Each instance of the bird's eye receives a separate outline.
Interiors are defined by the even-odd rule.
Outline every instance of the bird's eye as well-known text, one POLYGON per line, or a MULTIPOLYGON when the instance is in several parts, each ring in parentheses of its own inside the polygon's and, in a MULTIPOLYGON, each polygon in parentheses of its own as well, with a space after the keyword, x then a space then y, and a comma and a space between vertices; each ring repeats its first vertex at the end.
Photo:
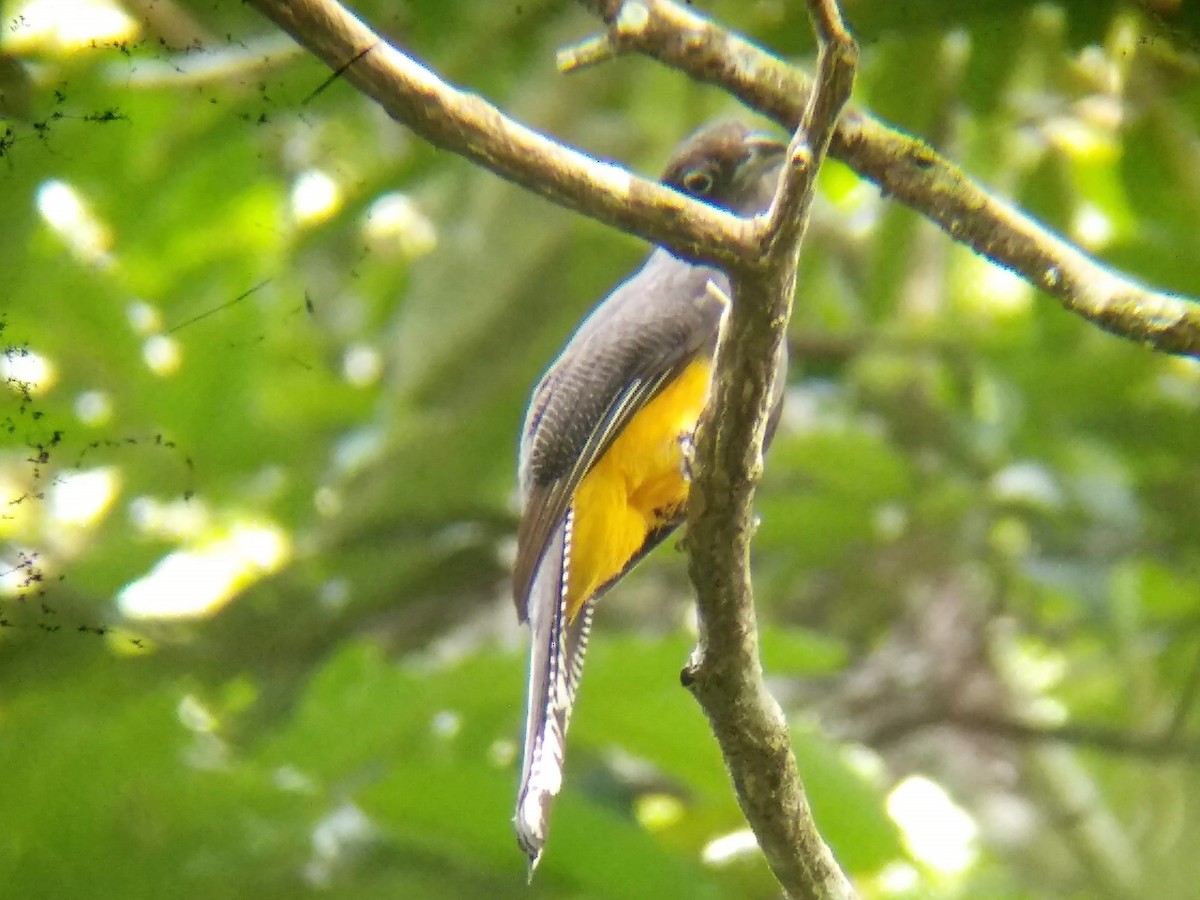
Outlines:
POLYGON ((714 182, 713 174, 706 169, 701 168, 691 170, 683 176, 683 186, 689 192, 698 196, 704 196, 712 189, 714 182))

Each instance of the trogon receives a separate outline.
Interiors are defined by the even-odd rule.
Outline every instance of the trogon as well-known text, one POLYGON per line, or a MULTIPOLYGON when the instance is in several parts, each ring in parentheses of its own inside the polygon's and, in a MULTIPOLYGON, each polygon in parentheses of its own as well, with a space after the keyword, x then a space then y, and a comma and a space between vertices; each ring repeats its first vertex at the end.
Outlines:
MULTIPOLYGON (((689 485, 690 440, 708 397, 718 333, 729 307, 730 283, 719 269, 684 260, 658 247, 637 272, 616 287, 587 316, 533 390, 520 439, 518 475, 521 510, 513 588, 519 619, 532 627, 523 761, 514 823, 519 843, 534 868, 545 844, 551 804, 562 784, 566 732, 579 680, 595 601, 683 521, 689 485)), ((729 121, 707 126, 689 137, 672 155, 662 182, 701 200, 740 214, 760 212, 770 203, 785 148, 781 141, 729 121)))

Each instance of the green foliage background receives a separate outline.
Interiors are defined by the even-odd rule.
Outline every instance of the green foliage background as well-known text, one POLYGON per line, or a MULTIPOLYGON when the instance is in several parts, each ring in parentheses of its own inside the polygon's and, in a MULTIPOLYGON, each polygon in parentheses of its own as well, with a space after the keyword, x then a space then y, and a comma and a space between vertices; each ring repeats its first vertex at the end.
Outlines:
MULTIPOLYGON (((12 40, 31 24, 8 2, 0 59, 0 334, 10 362, 29 349, 53 365, 53 382, 0 395, 0 548, 8 587, 0 602, 0 877, 5 897, 776 897, 777 888, 754 853, 714 867, 701 849, 743 825, 703 717, 676 680, 688 650, 689 591, 678 554, 666 546, 605 603, 573 732, 570 765, 546 860, 530 888, 509 827, 524 676, 523 644, 507 598, 515 437, 528 389, 580 316, 645 253, 637 241, 560 210, 421 142, 336 80, 242 4, 127 2, 138 38, 63 54, 12 40), (244 521, 275 523, 292 547, 285 566, 250 582, 221 610, 187 621, 122 621, 113 598, 174 550, 195 549, 244 521), (103 262, 79 253, 38 214, 38 197, 52 179, 75 189, 111 236, 103 262), (55 518, 54 487, 68 473, 103 466, 120 486, 105 514, 83 527, 55 518), (364 223, 390 191, 401 191, 436 231, 436 247, 404 244, 420 231, 372 237, 364 223), (341 203, 321 222, 297 217, 290 198, 298 178, 317 169, 337 184, 341 203), (137 525, 147 499, 202 522, 178 535, 137 525), (166 333, 177 345, 179 368, 164 376, 145 363, 146 344, 166 333), (347 378, 347 360, 364 353, 380 362, 378 377, 347 378), (109 416, 81 415, 81 399, 99 392, 109 416)), ((756 564, 767 672, 789 715, 819 823, 866 896, 991 897, 1193 896, 1200 873, 1195 695, 1200 674, 1200 367, 1112 337, 1004 278, 835 163, 824 172, 795 312, 789 405, 761 492, 756 564), (975 819, 977 856, 958 874, 940 873, 912 852, 884 802, 897 781, 918 773, 940 784, 975 819), (1012 720, 1071 729, 1067 744, 1005 736, 1012 720)), ((847 1, 846 11, 864 46, 857 102, 932 143, 983 181, 1138 279, 1185 293, 1200 294, 1200 4, 847 1)), ((735 110, 727 98, 644 59, 625 59, 565 78, 554 73, 553 51, 597 27, 570 3, 363 0, 360 15, 448 78, 572 144, 652 173, 692 127, 735 110)), ((813 51, 801 4, 712 2, 696 6, 804 66, 813 51)))

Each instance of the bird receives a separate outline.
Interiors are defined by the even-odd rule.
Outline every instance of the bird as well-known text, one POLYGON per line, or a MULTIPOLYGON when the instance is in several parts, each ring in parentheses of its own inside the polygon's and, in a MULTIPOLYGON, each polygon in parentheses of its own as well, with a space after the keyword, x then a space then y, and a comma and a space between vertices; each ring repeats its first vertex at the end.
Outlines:
MULTIPOLYGON (((684 259, 662 247, 652 250, 641 267, 604 297, 581 323, 533 389, 522 428, 518 454, 518 490, 521 506, 512 590, 520 623, 528 622, 531 632, 524 744, 514 826, 531 878, 546 844, 551 806, 562 785, 566 734, 581 675, 595 601, 678 526, 686 515, 692 435, 708 398, 718 335, 729 308, 731 288, 727 276, 715 267, 684 259)), ((661 179, 664 184, 709 204, 743 215, 764 211, 773 196, 786 147, 779 139, 733 120, 722 120, 695 131, 672 153, 661 179)), ((779 373, 770 431, 778 415, 783 379, 779 373)))

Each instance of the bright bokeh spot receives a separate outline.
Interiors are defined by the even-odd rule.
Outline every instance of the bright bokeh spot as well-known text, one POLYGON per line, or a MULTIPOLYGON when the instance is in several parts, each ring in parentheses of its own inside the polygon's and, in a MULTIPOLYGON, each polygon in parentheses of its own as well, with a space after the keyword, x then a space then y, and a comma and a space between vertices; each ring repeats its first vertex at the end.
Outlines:
POLYGON ((1012 272, 994 264, 980 256, 964 251, 956 268, 956 279, 962 288, 957 292, 962 304, 971 311, 990 318, 1010 318, 1025 314, 1031 309, 1034 295, 1033 290, 1026 281, 1012 272))
POLYGON ((739 859, 758 854, 758 845, 753 832, 749 829, 741 829, 712 839, 703 847, 700 857, 705 864, 716 867, 727 865, 739 859))
POLYGON ((369 206, 362 230, 368 246, 374 252, 399 255, 408 259, 412 259, 425 255, 436 248, 438 240, 436 227, 411 197, 399 192, 392 192, 381 196, 369 206))
POLYGON ((1089 162, 1107 162, 1114 159, 1118 151, 1118 146, 1110 133, 1093 123, 1074 116, 1063 116, 1050 119, 1043 124, 1042 131, 1050 143, 1061 152, 1077 160, 1089 162))
POLYGON ((1191 410, 1200 409, 1200 359, 1180 356, 1168 356, 1160 360, 1162 371, 1157 380, 1157 386, 1162 396, 1179 405, 1191 410))
POLYGON ((1018 503, 1048 510, 1061 509, 1065 501, 1062 491, 1051 468, 1039 462, 1024 460, 1015 461, 992 476, 989 487, 993 497, 1001 503, 1018 503))
POLYGON ((118 595, 117 602, 120 613, 131 618, 152 618, 169 619, 205 617, 218 611, 245 588, 279 568, 290 558, 292 546, 288 535, 273 523, 243 523, 234 526, 224 535, 195 548, 176 551, 161 559, 147 575, 125 586, 118 595))
POLYGON ((74 406, 75 415, 82 424, 93 426, 104 424, 111 419, 113 408, 111 397, 105 392, 96 390, 81 392, 77 397, 74 406))
POLYGON ((978 854, 978 829, 973 819, 955 803, 941 786, 922 776, 910 776, 899 783, 887 798, 887 811, 902 831, 907 847, 915 859, 940 874, 953 876, 963 872, 972 865, 978 854))
POLYGON ((383 363, 382 357, 378 350, 373 347, 363 344, 355 344, 347 349, 343 359, 343 374, 347 382, 357 387, 364 387, 369 386, 377 381, 382 373, 383 363))
POLYGON ((190 731, 203 734, 213 733, 217 730, 219 723, 217 718, 203 701, 195 695, 190 693, 183 696, 177 707, 177 715, 181 724, 190 731))
POLYGON ((430 724, 430 729, 433 735, 441 739, 448 740, 454 738, 460 733, 462 726, 462 715, 454 710, 441 710, 434 715, 430 724))
POLYGON ((94 524, 109 510, 118 493, 120 481, 118 471, 112 467, 103 467, 94 469, 61 473, 56 476, 48 495, 50 513, 56 524, 63 526, 84 527, 94 524))
POLYGON ((310 886, 317 889, 328 888, 338 871, 341 861, 347 856, 362 848, 376 837, 376 828, 368 817, 360 808, 349 802, 344 802, 319 821, 313 829, 311 837, 312 855, 303 868, 303 877, 310 886))
POLYGON ((9 6, 6 11, 5 26, 0 41, 7 51, 21 53, 34 51, 63 54, 99 45, 121 43, 135 40, 140 32, 139 24, 116 3, 103 0, 27 0, 9 6))
POLYGON ((108 261, 108 251, 112 245, 112 231, 92 211, 84 199, 75 188, 61 180, 52 179, 42 183, 37 190, 36 201, 38 212, 47 224, 82 261, 92 264, 102 264, 108 261))
POLYGON ((138 496, 129 504, 130 516, 135 526, 142 535, 149 538, 182 542, 199 538, 209 526, 211 519, 211 511, 203 501, 196 499, 164 502, 148 496, 138 496))
POLYGON ((30 350, 24 348, 17 350, 7 350, 0 358, 0 377, 16 391, 33 395, 45 394, 55 383, 57 374, 55 368, 48 358, 30 350))
POLYGON ((160 312, 156 307, 145 301, 139 300, 133 300, 126 307, 126 314, 128 322, 135 333, 141 336, 147 336, 159 332, 162 328, 162 321, 160 312))
POLYGON ((299 175, 293 184, 290 199, 293 215, 298 223, 305 226, 315 225, 326 220, 336 213, 342 204, 342 192, 336 182, 327 173, 317 170, 310 170, 299 175))
POLYGON ((634 810, 637 821, 646 829, 652 831, 661 831, 678 823, 684 818, 686 811, 684 804, 678 797, 662 792, 650 792, 638 796, 635 801, 634 810))
POLYGON ((1111 217, 1094 204, 1083 203, 1075 211, 1071 226, 1072 234, 1088 249, 1099 250, 1110 244, 1114 237, 1115 227, 1111 217))
POLYGON ((885 866, 873 879, 884 896, 903 896, 910 895, 920 887, 920 873, 914 866, 906 862, 892 862, 885 866))
POLYGON ((518 747, 514 741, 505 739, 497 739, 489 745, 487 756, 489 764, 497 768, 507 769, 515 764, 518 757, 518 747))
POLYGON ((155 335, 146 340, 143 345, 143 360, 150 370, 161 377, 165 377, 175 373, 179 369, 182 359, 182 353, 178 341, 166 335, 155 335))
POLYGON ((997 660, 1013 683, 1029 694, 1036 695, 1050 690, 1061 684, 1067 673, 1067 660, 1060 651, 1033 639, 1006 644, 1006 654, 998 655, 997 660))

